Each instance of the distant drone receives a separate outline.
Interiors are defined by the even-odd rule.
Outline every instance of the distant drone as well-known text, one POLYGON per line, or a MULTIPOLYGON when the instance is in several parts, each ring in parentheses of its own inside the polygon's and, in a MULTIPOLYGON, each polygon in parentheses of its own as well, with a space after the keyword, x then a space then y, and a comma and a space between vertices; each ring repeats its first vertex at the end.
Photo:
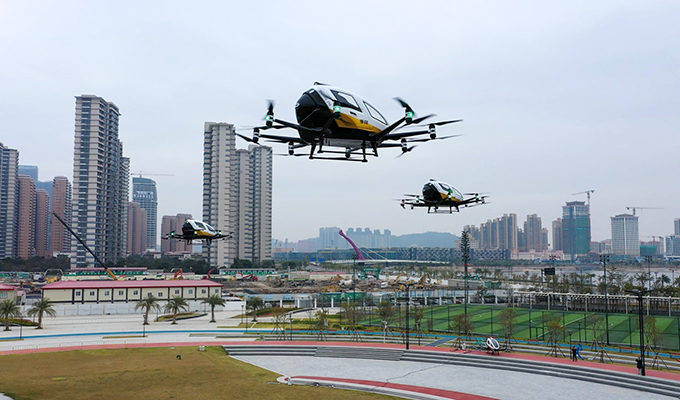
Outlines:
POLYGON ((409 198, 400 200, 400 204, 403 209, 410 205, 411 210, 417 207, 427 207, 429 213, 441 213, 440 208, 448 208, 448 213, 459 212, 459 207, 469 207, 486 204, 485 199, 489 196, 482 196, 478 193, 468 193, 462 194, 455 188, 445 183, 431 179, 430 181, 425 184, 422 190, 422 196, 419 195, 405 194, 409 198), (467 198, 463 196, 472 196, 467 198))
POLYGON ((247 142, 258 143, 261 138, 273 141, 288 144, 288 156, 304 156, 304 153, 295 153, 296 150, 310 145, 309 159, 345 160, 367 162, 367 155, 378 157, 378 148, 401 148, 401 155, 411 151, 416 145, 410 144, 451 138, 459 135, 436 137, 436 127, 461 121, 453 120, 434 122, 424 126, 420 126, 420 130, 393 132, 410 125, 416 125, 434 116, 433 114, 418 118, 412 108, 403 100, 396 98, 405 111, 405 116, 389 125, 386 119, 375 107, 359 96, 342 89, 316 82, 312 88, 303 93, 297 102, 295 108, 297 123, 293 123, 274 118, 274 104, 270 100, 264 126, 254 128, 252 137, 236 134, 247 142), (262 133, 261 130, 290 128, 298 130, 298 137, 284 136, 262 133), (344 156, 327 157, 320 154, 340 154, 344 156), (419 135, 429 135, 429 137, 408 140, 419 135))
POLYGON ((178 234, 173 231, 161 238, 164 239, 172 239, 185 240, 187 244, 191 244, 193 240, 205 240, 209 246, 213 240, 224 239, 229 239, 233 237, 233 233, 223 234, 222 231, 218 231, 208 224, 204 222, 196 220, 187 220, 182 227, 182 234, 178 234))

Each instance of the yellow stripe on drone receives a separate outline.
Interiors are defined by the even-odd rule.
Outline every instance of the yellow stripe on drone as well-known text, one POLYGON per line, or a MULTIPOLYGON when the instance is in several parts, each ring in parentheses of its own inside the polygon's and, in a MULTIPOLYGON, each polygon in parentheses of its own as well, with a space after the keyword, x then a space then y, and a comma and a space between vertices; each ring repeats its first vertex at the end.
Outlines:
POLYGON ((197 234, 201 236, 213 236, 213 234, 209 232, 200 230, 196 232, 198 233, 197 234))
POLYGON ((381 129, 370 124, 368 121, 359 119, 353 116, 343 113, 342 114, 342 119, 336 119, 337 126, 341 128, 358 129, 375 133, 381 132, 381 129))
POLYGON ((450 198, 449 195, 444 193, 440 193, 441 198, 444 200, 445 200, 449 199, 454 201, 461 202, 462 200, 452 196, 450 198))

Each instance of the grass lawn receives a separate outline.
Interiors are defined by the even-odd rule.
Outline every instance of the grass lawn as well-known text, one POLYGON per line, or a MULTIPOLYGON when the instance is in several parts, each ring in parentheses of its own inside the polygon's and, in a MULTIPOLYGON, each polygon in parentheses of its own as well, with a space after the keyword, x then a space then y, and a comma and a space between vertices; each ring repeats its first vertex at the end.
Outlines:
POLYGON ((177 348, 152 348, 74 351, 0 356, 0 390, 16 400, 43 399, 183 399, 191 398, 210 399, 282 399, 311 400, 320 398, 327 399, 386 399, 391 397, 359 392, 318 387, 294 386, 272 384, 279 375, 230 358, 221 347, 208 347, 205 352, 198 351, 198 346, 177 348))

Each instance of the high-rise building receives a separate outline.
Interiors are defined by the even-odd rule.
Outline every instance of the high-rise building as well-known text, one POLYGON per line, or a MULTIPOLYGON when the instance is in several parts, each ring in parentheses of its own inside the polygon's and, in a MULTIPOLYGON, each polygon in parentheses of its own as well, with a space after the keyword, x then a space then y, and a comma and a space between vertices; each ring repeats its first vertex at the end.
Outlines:
POLYGON ((145 253, 147 249, 147 213, 138 202, 130 202, 128 205, 127 250, 127 254, 132 255, 140 255, 145 253))
POLYGON ((552 221, 552 241, 553 239, 552 248, 553 251, 558 251, 563 250, 562 235, 562 219, 558 217, 556 221, 552 221))
POLYGON ((250 145, 247 150, 243 149, 236 150, 236 185, 232 186, 231 195, 237 198, 237 228, 235 232, 235 239, 237 243, 237 258, 258 262, 271 258, 271 225, 272 205, 271 201, 272 193, 272 152, 270 147, 250 145))
POLYGON ((547 249, 547 241, 544 240, 544 234, 545 234, 541 219, 537 214, 532 214, 527 216, 527 219, 524 224, 524 231, 526 242, 526 246, 527 250, 543 251, 547 249))
POLYGON ((640 256, 640 244, 638 218, 637 216, 629 214, 620 214, 613 217, 611 217, 612 241, 612 250, 613 254, 622 255, 627 255, 635 257, 640 256))
POLYGON ((146 244, 147 248, 156 251, 157 241, 157 222, 158 218, 157 213, 157 208, 158 202, 157 197, 156 182, 151 179, 145 178, 139 177, 133 177, 132 182, 133 186, 132 197, 132 201, 140 204, 141 208, 145 210, 147 218, 146 235, 146 244))
POLYGON ((346 240, 342 239, 339 235, 340 228, 336 227, 325 227, 323 228, 319 228, 319 235, 317 243, 317 248, 321 250, 328 249, 342 249, 349 248, 349 245, 346 240))
POLYGON ((575 201, 573 202, 568 202, 563 206, 562 221, 562 249, 566 258, 573 261, 580 255, 586 255, 590 250, 591 233, 590 232, 590 219, 589 206, 582 201, 575 201))
POLYGON ((676 218, 674 221, 674 234, 676 235, 680 235, 680 218, 676 218))
POLYGON ((44 189, 36 189, 35 196, 36 196, 35 203, 35 255, 39 257, 51 257, 51 254, 49 244, 49 215, 50 197, 48 192, 44 189))
POLYGON ((0 141, 0 259, 17 256, 18 212, 17 206, 18 192, 18 170, 19 154, 16 149, 12 149, 5 147, 0 141))
MULTIPOLYGON (((113 264, 126 254, 127 224, 127 209, 129 185, 129 159, 123 156, 123 146, 118 135, 120 111, 115 104, 93 95, 76 96, 75 140, 72 209, 72 228, 95 254, 106 264, 113 264)), ((71 269, 95 264, 95 260, 75 238, 71 242, 71 269)))
POLYGON ((204 132, 203 211, 203 221, 224 232, 234 231, 235 235, 233 239, 217 241, 203 247, 203 255, 212 266, 230 266, 236 258, 257 262, 271 258, 271 210, 272 176, 272 149, 264 146, 250 146, 248 150, 235 150, 235 131, 232 124, 206 122, 204 132))
POLYGON ((17 254, 17 258, 28 259, 35 256, 35 227, 36 193, 35 181, 29 175, 18 175, 18 196, 17 200, 18 220, 17 254))
MULTIPOLYGON (((53 181, 48 181, 44 182, 39 180, 39 170, 38 166, 30 165, 19 165, 19 174, 28 175, 34 180, 36 185, 36 189, 42 189, 47 191, 51 200, 53 196, 53 181)), ((48 212, 51 212, 51 203, 50 203, 48 212)))
MULTIPOLYGON (((161 229, 161 236, 166 237, 172 232, 182 233, 182 226, 186 221, 188 219, 192 219, 191 214, 178 214, 175 216, 164 215, 162 218, 161 229)), ((185 242, 187 241, 180 240, 161 240, 161 253, 191 253, 193 247, 185 242)))
MULTIPOLYGON (((72 205, 71 201, 72 195, 72 188, 70 183, 66 177, 62 176, 56 176, 53 181, 53 188, 52 211, 58 215, 67 224, 71 227, 71 221, 72 205)), ((50 237, 50 251, 53 255, 70 253, 71 247, 71 233, 53 216, 51 216, 50 237)))

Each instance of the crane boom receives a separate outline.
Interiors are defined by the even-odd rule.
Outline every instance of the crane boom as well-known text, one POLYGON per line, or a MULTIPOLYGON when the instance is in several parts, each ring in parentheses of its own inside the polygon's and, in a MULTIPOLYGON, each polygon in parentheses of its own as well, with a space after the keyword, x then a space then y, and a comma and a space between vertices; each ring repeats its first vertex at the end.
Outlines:
POLYGON ((631 210, 631 208, 633 212, 633 216, 637 215, 636 214, 636 210, 641 209, 664 209, 661 207, 645 207, 629 206, 631 207, 626 207, 627 210, 631 210))
POLYGON ((83 245, 85 248, 105 270, 114 280, 119 280, 117 276, 107 267, 104 264, 97 256, 84 242, 58 215, 55 211, 50 213, 55 216, 60 223, 77 239, 79 243, 83 245))
POLYGON ((587 196, 588 201, 588 205, 589 207, 590 203, 591 194, 594 193, 595 190, 588 190, 584 191, 571 194, 573 195, 586 194, 587 196))

